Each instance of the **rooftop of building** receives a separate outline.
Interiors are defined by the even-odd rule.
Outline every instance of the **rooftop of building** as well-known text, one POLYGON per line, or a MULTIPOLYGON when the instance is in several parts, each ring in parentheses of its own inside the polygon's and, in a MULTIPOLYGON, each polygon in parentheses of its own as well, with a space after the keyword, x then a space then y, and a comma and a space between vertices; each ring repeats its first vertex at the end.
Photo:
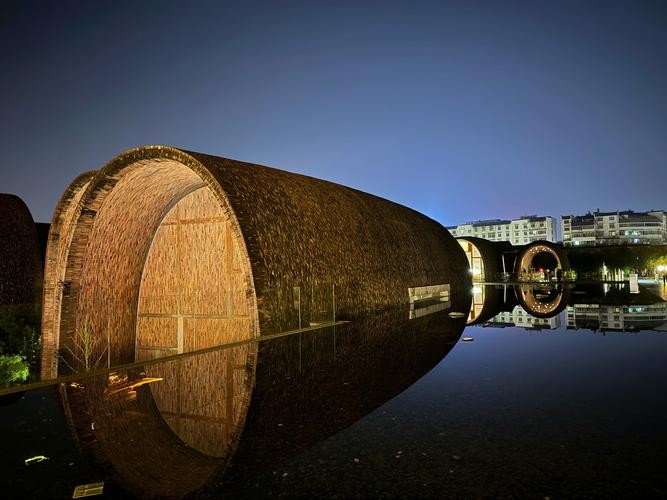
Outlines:
POLYGON ((519 218, 510 220, 504 219, 493 219, 485 220, 469 221, 465 223, 457 225, 446 226, 447 229, 455 229, 461 226, 466 225, 470 225, 474 227, 492 226, 499 225, 507 225, 513 222, 523 221, 534 222, 538 222, 545 221, 548 219, 554 219, 550 216, 545 216, 527 215, 519 218))
POLYGON ((662 220, 658 217, 647 213, 631 213, 619 213, 619 220, 622 222, 653 222, 658 224, 662 224, 662 220))
POLYGON ((495 225, 504 225, 509 224, 512 222, 509 220, 494 219, 490 220, 482 220, 468 223, 468 224, 472 224, 473 227, 488 226, 495 225))
POLYGON ((562 215, 562 218, 579 218, 588 217, 593 218, 593 217, 616 216, 624 216, 647 217, 654 217, 660 213, 664 214, 666 212, 663 210, 650 210, 643 212, 636 212, 632 210, 601 212, 598 208, 596 211, 590 212, 590 211, 583 215, 576 215, 570 214, 566 215, 562 215))
POLYGON ((554 218, 550 216, 542 216, 530 215, 528 216, 524 216, 519 219, 515 219, 518 220, 527 220, 531 222, 535 222, 546 221, 546 220, 552 218, 550 219, 554 218))

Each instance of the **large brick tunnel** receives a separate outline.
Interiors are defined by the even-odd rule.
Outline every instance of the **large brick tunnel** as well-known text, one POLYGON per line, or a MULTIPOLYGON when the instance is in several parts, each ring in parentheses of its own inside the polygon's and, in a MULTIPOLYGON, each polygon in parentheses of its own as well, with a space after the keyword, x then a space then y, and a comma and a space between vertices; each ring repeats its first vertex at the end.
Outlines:
POLYGON ((79 175, 61 198, 53 217, 46 260, 43 323, 43 378, 51 378, 67 371, 146 360, 296 328, 313 323, 328 310, 339 319, 407 302, 409 287, 451 284, 452 296, 467 300, 470 283, 466 260, 459 244, 439 223, 397 203, 329 182, 267 167, 160 146, 146 146, 123 153, 99 170, 79 175), (73 356, 83 342, 90 347, 86 356, 73 356))

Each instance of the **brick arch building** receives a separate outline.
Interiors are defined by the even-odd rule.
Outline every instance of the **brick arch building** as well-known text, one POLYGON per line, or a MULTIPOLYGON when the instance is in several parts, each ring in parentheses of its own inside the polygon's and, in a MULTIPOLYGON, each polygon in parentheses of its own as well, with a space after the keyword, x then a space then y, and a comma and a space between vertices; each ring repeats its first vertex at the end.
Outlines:
POLYGON ((49 378, 59 374, 58 355, 66 345, 73 351, 83 335, 101 340, 89 362, 110 365, 145 360, 314 324, 330 311, 339 319, 408 302, 408 288, 450 284, 453 300, 469 300, 470 280, 465 256, 456 240, 437 222, 413 210, 384 199, 337 184, 268 167, 161 146, 145 146, 123 153, 99 170, 80 175, 65 192, 53 216, 46 261, 43 324, 43 376, 49 378))

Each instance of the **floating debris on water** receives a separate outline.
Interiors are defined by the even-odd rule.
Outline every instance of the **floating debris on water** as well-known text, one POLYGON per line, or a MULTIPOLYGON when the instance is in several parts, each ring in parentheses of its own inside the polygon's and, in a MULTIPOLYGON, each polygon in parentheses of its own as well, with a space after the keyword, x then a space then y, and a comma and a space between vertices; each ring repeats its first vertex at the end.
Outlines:
POLYGON ((25 459, 24 461, 25 465, 30 465, 44 461, 49 460, 49 458, 43 455, 38 455, 25 459))
POLYGON ((465 314, 460 312, 451 312, 447 315, 451 318, 460 318, 465 316, 465 314))
POLYGON ((99 495, 103 494, 104 482, 100 482, 98 483, 94 483, 76 486, 74 490, 72 497, 73 499, 99 495))
POLYGON ((474 340, 472 337, 464 337, 461 339, 465 342, 470 342, 474 340))

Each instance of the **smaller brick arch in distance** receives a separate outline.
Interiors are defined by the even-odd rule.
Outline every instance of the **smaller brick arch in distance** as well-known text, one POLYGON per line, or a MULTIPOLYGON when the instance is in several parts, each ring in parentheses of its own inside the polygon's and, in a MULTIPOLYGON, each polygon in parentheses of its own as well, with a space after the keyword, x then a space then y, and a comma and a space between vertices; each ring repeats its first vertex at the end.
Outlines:
POLYGON ((566 253, 561 245, 547 241, 539 240, 526 245, 520 249, 515 262, 514 272, 518 277, 528 271, 533 265, 534 259, 541 254, 545 254, 551 257, 555 260, 556 268, 565 272, 570 270, 570 263, 566 253))
POLYGON ((504 255, 506 253, 511 253, 514 248, 509 242, 505 241, 495 242, 481 238, 469 236, 458 237, 457 240, 467 256, 473 281, 498 281, 502 272, 510 272, 513 268, 514 256, 504 255), (503 266, 503 258, 505 261, 503 266))

